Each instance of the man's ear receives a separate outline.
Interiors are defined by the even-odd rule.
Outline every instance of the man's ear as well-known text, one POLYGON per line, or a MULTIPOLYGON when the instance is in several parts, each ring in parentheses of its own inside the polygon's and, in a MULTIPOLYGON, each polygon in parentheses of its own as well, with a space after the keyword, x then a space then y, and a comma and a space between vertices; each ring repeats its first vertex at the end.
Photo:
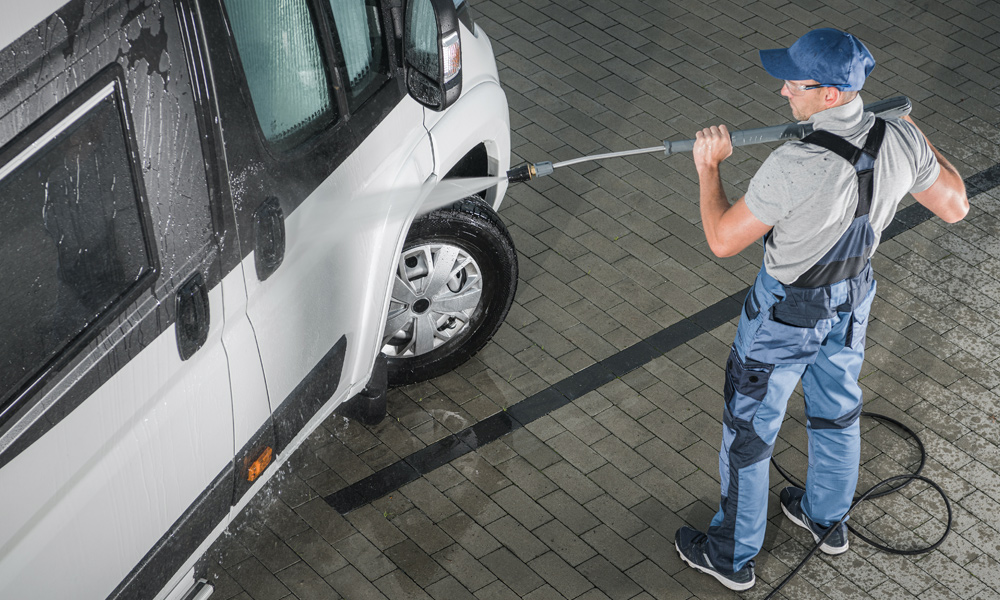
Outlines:
POLYGON ((838 88, 832 87, 824 87, 824 103, 826 108, 837 107, 840 102, 843 93, 838 88))

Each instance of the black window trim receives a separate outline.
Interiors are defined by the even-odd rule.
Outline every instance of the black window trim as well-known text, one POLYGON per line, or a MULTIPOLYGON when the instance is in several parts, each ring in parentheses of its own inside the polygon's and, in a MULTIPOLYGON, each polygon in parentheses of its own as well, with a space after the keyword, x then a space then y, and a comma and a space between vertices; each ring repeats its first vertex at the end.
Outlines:
POLYGON ((12 395, 0 398, 0 435, 9 430, 9 425, 27 414, 42 397, 45 389, 55 376, 72 363, 84 358, 81 351, 101 335, 103 330, 122 315, 126 307, 152 288, 161 270, 147 194, 139 167, 142 163, 130 118, 130 109, 125 91, 125 76, 121 66, 115 63, 98 72, 0 149, 0 180, 12 173, 21 165, 43 149, 109 97, 114 99, 123 133, 128 165, 132 181, 144 246, 149 260, 149 268, 122 294, 117 298, 94 320, 87 324, 79 334, 55 353, 53 357, 15 387, 12 395))
MULTIPOLYGON (((392 45, 386 25, 386 10, 381 0, 374 0, 380 21, 386 72, 380 73, 380 77, 371 83, 366 89, 364 94, 352 100, 346 92, 349 86, 343 85, 344 95, 349 111, 349 117, 358 113, 388 84, 394 79, 394 66, 395 57, 391 49, 392 45)), ((331 4, 329 0, 319 0, 321 7, 317 9, 322 15, 322 36, 335 51, 330 53, 330 58, 338 73, 338 80, 342 82, 347 80, 346 63, 340 38, 335 22, 331 4)), ((389 22, 390 28, 393 23, 389 22)))

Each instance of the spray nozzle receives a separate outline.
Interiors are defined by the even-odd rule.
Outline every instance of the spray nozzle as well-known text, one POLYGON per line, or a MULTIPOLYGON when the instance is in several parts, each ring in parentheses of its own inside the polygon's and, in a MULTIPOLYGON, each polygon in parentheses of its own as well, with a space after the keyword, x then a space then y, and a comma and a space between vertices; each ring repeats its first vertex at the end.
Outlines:
POLYGON ((514 183, 525 182, 534 179, 552 174, 554 170, 553 162, 548 161, 543 161, 536 163, 525 163, 509 170, 507 173, 509 183, 514 183))

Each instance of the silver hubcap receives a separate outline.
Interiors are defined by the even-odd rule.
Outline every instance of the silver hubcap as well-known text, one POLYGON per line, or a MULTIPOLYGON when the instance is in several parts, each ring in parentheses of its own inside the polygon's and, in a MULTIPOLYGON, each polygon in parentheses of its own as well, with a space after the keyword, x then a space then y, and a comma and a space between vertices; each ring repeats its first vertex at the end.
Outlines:
POLYGON ((410 357, 425 354, 447 343, 465 331, 482 295, 482 276, 478 265, 474 259, 460 248, 445 244, 427 244, 405 251, 400 257, 396 272, 386 327, 383 338, 383 353, 391 357, 410 357))

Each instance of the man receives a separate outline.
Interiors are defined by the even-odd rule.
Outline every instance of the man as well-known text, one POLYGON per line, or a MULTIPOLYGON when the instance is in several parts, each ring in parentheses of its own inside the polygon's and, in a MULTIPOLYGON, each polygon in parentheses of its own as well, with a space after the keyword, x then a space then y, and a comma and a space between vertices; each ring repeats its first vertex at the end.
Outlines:
POLYGON ((733 152, 726 126, 711 127, 698 133, 693 155, 699 177, 701 216, 709 247, 718 257, 733 256, 765 235, 765 262, 746 299, 726 369, 723 437, 720 454, 721 504, 706 534, 685 526, 676 532, 675 547, 688 565, 715 578, 732 590, 748 590, 755 582, 753 559, 764 541, 769 486, 769 460, 789 396, 800 379, 804 387, 809 459, 806 490, 788 487, 780 495, 781 508, 792 522, 808 530, 816 541, 836 525, 820 549, 827 554, 840 554, 848 549, 846 524, 839 523, 851 505, 859 470, 861 391, 857 381, 862 364, 868 315, 875 292, 870 260, 883 229, 890 223, 900 200, 907 193, 948 223, 963 219, 969 207, 964 185, 955 168, 934 148, 909 117, 884 121, 864 112, 858 92, 876 62, 866 47, 852 35, 833 29, 818 29, 805 34, 789 48, 760 51, 765 71, 784 82, 782 89, 796 119, 812 123, 816 131, 802 141, 790 142, 773 151, 753 178, 745 195, 731 205, 724 194, 718 166, 733 152))

